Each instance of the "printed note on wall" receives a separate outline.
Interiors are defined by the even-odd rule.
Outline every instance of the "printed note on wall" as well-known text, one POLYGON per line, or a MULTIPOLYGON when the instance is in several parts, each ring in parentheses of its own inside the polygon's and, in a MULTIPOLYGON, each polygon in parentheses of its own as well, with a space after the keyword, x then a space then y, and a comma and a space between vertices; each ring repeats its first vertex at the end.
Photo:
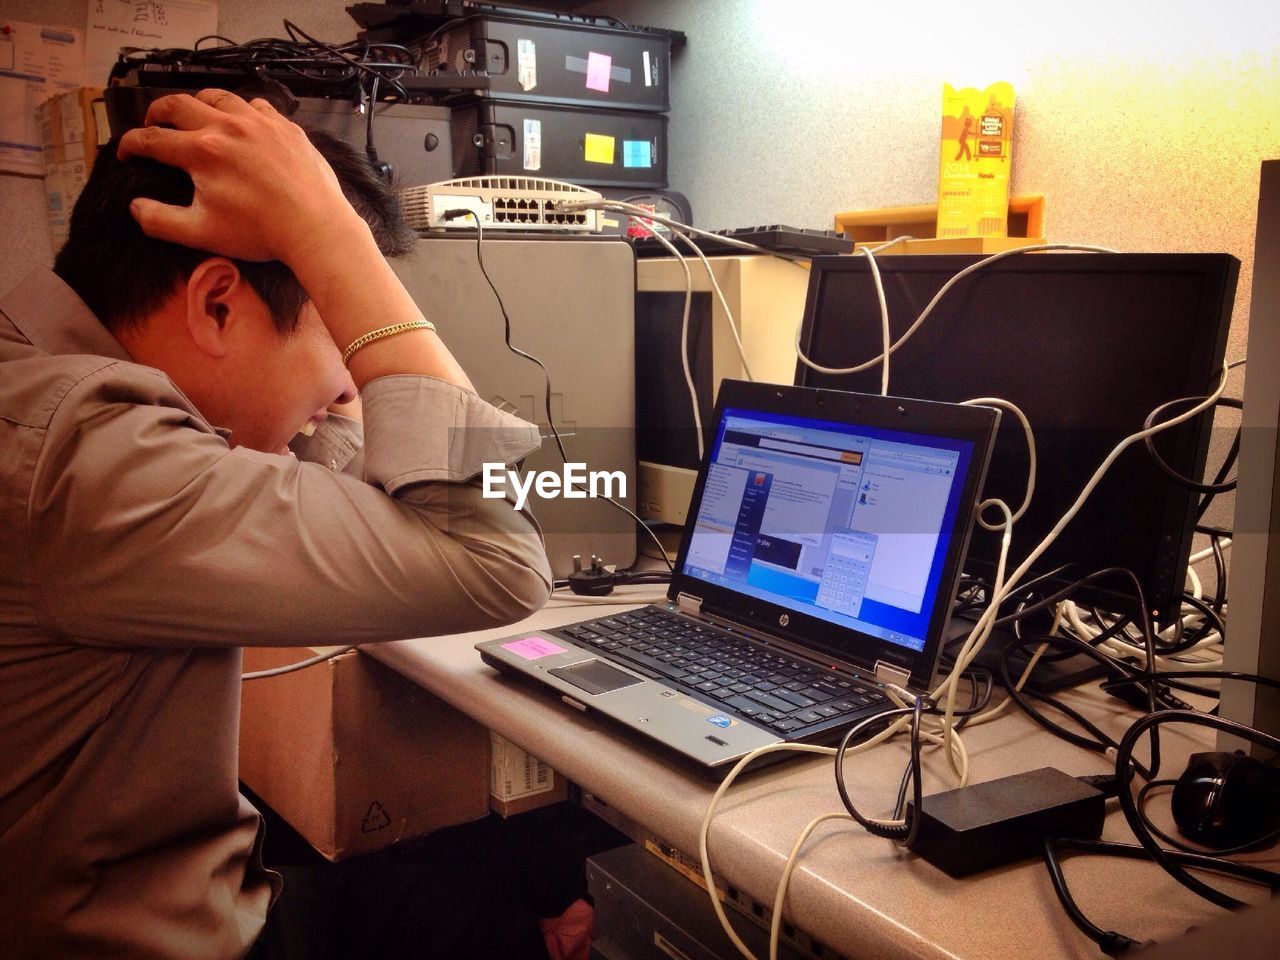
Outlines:
POLYGON ((217 0, 90 0, 86 41, 86 75, 91 86, 106 86, 111 67, 116 62, 120 48, 192 48, 199 38, 217 33, 217 0))

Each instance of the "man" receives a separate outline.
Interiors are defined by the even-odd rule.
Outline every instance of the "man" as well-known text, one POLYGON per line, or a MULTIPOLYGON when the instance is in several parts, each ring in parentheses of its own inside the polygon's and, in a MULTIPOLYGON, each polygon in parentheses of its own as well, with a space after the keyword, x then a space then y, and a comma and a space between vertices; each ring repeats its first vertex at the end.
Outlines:
POLYGON ((382 256, 408 249, 394 201, 357 161, 326 146, 338 173, 297 128, 263 101, 204 91, 164 97, 93 171, 52 274, 41 270, 0 301, 0 930, 0 957, 243 957, 258 936, 278 884, 260 865, 260 817, 237 792, 236 759, 241 644, 346 644, 461 631, 512 621, 545 602, 552 580, 536 526, 505 501, 484 500, 473 480, 487 461, 515 462, 538 445, 536 428, 484 404, 382 256), (358 397, 363 403, 363 476, 346 473, 361 446, 359 424, 327 412, 358 397), (284 449, 303 426, 315 434, 284 449))

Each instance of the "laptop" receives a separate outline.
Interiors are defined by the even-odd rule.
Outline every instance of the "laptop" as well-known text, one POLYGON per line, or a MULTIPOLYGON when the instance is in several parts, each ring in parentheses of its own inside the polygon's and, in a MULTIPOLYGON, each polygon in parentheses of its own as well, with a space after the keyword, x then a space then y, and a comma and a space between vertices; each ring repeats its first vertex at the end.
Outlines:
POLYGON ((476 645, 485 664, 535 683, 577 709, 620 725, 707 776, 722 776, 748 752, 770 743, 836 743, 853 723, 886 708, 886 683, 924 692, 935 682, 944 635, 999 420, 998 409, 725 379, 721 385, 666 603, 545 630, 531 630, 476 645))

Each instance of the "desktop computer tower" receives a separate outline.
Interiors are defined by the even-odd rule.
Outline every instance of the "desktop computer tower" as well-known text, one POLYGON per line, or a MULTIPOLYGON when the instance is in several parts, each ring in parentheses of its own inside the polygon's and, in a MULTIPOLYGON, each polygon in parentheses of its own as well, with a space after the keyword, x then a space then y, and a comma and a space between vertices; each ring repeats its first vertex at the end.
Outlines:
POLYGON ((448 108, 416 104, 380 103, 375 108, 371 128, 367 123, 367 115, 355 111, 349 99, 301 98, 292 120, 313 129, 322 129, 344 140, 360 152, 364 152, 368 131, 372 132, 373 143, 379 160, 389 164, 396 184, 401 188, 450 179, 454 167, 451 142, 451 114, 448 108))
POLYGON ((664 31, 579 19, 554 20, 524 16, 513 10, 499 12, 495 9, 459 19, 439 29, 420 45, 424 72, 459 73, 479 72, 487 75, 488 87, 465 95, 576 106, 665 112, 670 108, 669 85, 672 36, 664 31))
MULTIPOLYGON (((1224 669, 1280 678, 1280 444, 1276 435, 1280 421, 1280 159, 1262 163, 1248 341, 1248 364, 1245 385, 1229 584, 1228 630, 1224 647, 1224 669)), ((1238 681, 1223 681, 1220 715, 1280 738, 1280 690, 1238 681)), ((1275 754, 1246 741, 1223 734, 1220 749, 1245 749, 1264 760, 1275 754)))
MULTIPOLYGON (((636 408, 639 507, 644 518, 675 524, 685 523, 699 460, 692 401, 681 362, 683 314, 687 279, 680 263, 674 257, 637 260, 635 330, 637 367, 636 408)), ((757 381, 791 384, 796 364, 795 331, 803 316, 809 273, 799 265, 766 255, 710 256, 711 269, 738 326, 751 373, 757 381)), ((712 411, 719 384, 724 378, 743 379, 747 377, 727 316, 712 288, 705 265, 688 250, 688 263, 693 289, 689 325, 689 363, 697 394, 705 444, 713 441, 712 411)))
MULTIPOLYGON (((511 345, 541 360, 550 376, 551 412, 570 461, 584 464, 587 471, 620 471, 626 478, 625 496, 614 486, 614 499, 635 510, 635 451, 634 258, 630 245, 619 238, 527 237, 486 232, 480 246, 484 266, 509 316, 511 345)), ((563 471, 563 463, 548 424, 546 376, 537 364, 512 352, 505 344, 503 312, 479 265, 476 235, 470 234, 421 238, 414 256, 394 265, 404 284, 471 379, 481 397, 539 426, 543 447, 525 460, 524 471, 563 471)), ((636 560, 636 521, 603 499, 543 498, 530 488, 529 503, 544 532, 550 562, 558 579, 569 575, 574 554, 626 567, 636 560)))
MULTIPOLYGON (((728 960, 739 955, 735 947, 724 932, 710 904, 706 890, 638 844, 630 844, 599 853, 586 860, 587 888, 594 902, 594 935, 590 956, 602 960, 639 960, 643 958, 670 957, 685 960, 728 960)), ((737 933, 759 958, 769 955, 769 935, 760 916, 749 918, 732 899, 726 902, 737 933)), ((779 942, 779 960, 799 960, 807 956, 839 957, 832 951, 801 951, 784 939, 779 942)))
POLYGON ((618 187, 636 191, 667 187, 667 116, 660 113, 563 106, 531 102, 485 99, 452 108, 452 149, 456 177, 486 175, 543 176, 593 188, 618 187))

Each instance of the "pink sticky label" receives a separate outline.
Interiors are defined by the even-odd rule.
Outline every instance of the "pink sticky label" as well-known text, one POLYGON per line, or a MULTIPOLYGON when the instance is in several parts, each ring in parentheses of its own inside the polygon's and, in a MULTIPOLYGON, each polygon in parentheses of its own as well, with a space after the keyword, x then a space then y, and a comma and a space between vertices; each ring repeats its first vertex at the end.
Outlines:
POLYGON ((586 88, 606 93, 610 90, 611 68, 611 56, 590 51, 588 58, 586 88))
POLYGON ((543 637, 537 636, 530 636, 501 645, 504 649, 508 650, 527 660, 535 660, 558 653, 565 652, 566 648, 560 646, 543 637))

